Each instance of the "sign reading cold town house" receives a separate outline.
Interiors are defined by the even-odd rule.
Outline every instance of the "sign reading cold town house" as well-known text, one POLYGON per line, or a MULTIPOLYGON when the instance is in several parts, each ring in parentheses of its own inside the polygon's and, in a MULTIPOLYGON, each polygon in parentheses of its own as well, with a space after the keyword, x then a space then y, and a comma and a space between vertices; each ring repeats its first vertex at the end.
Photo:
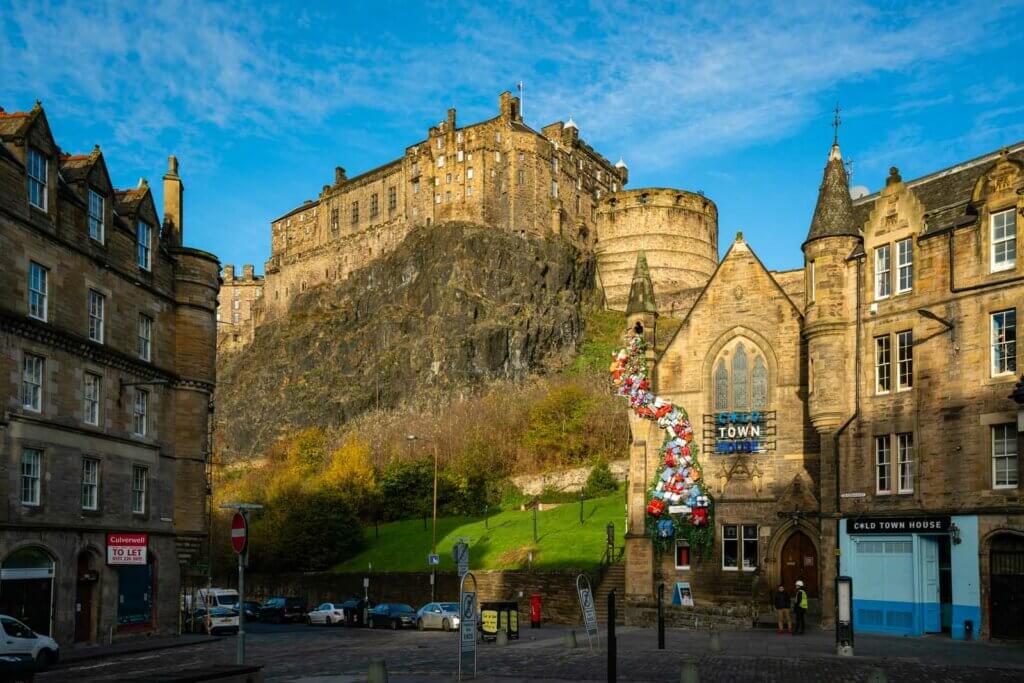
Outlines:
POLYGON ((950 516, 934 516, 930 517, 847 518, 847 534, 859 534, 921 533, 945 533, 949 531, 951 520, 950 516))
POLYGON ((147 561, 147 555, 148 535, 144 533, 107 533, 107 565, 145 565, 147 561))
POLYGON ((717 454, 758 453, 774 450, 775 422, 775 411, 757 411, 749 412, 727 411, 704 416, 704 444, 705 452, 712 451, 717 454))

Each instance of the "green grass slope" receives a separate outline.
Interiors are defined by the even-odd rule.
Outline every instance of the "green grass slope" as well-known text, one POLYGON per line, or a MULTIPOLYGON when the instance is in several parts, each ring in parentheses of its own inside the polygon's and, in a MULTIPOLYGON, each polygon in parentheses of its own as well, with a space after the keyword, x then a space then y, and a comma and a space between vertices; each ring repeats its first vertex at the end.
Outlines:
MULTIPOLYGON (((524 569, 528 567, 528 552, 533 551, 533 568, 539 570, 596 569, 606 551, 606 523, 614 521, 617 547, 623 543, 624 497, 621 491, 606 497, 584 501, 584 525, 579 524, 579 503, 569 503, 555 509, 537 513, 539 542, 533 543, 533 511, 507 510, 491 515, 487 529, 483 518, 457 517, 438 518, 437 552, 440 556, 439 571, 456 571, 450 548, 461 539, 470 544, 470 568, 479 570, 524 569)), ((364 572, 371 562, 374 571, 412 572, 429 570, 427 562, 431 547, 431 524, 428 518, 425 531, 422 520, 408 520, 380 525, 378 539, 372 526, 366 529, 366 550, 334 568, 336 572, 364 572)))

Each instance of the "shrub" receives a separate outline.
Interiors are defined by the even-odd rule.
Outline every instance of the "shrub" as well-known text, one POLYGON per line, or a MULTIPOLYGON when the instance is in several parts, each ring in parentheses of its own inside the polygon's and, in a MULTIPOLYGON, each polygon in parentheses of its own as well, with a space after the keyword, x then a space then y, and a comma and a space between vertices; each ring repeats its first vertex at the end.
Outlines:
POLYGON ((383 471, 380 485, 381 503, 379 512, 381 520, 393 520, 413 518, 430 514, 432 507, 433 459, 430 455, 411 460, 405 459, 392 460, 383 471))
POLYGON ((618 483, 615 479, 611 471, 607 461, 602 459, 595 464, 588 477, 584 489, 584 493, 587 498, 594 498, 599 497, 613 493, 618 489, 618 483))
POLYGON ((546 465, 565 465, 577 463, 584 454, 586 416, 593 399, 582 387, 574 383, 554 387, 541 399, 534 404, 530 410, 529 423, 524 442, 546 465))

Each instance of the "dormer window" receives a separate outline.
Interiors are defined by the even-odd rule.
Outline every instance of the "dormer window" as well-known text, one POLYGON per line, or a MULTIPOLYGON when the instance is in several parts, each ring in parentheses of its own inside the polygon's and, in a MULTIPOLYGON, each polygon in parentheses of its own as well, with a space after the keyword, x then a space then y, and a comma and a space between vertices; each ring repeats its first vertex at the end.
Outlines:
POLYGON ((100 243, 104 242, 104 197, 95 191, 90 189, 88 193, 89 197, 88 208, 88 220, 89 234, 90 238, 100 243))
POLYGON ((30 147, 28 150, 27 165, 29 204, 44 211, 47 209, 47 159, 39 150, 30 147))
POLYGON ((991 214, 991 272, 1015 269, 1016 242, 1015 208, 991 214))
POLYGON ((149 225, 142 221, 138 221, 136 229, 137 253, 137 262, 139 267, 145 270, 151 270, 151 229, 149 225))

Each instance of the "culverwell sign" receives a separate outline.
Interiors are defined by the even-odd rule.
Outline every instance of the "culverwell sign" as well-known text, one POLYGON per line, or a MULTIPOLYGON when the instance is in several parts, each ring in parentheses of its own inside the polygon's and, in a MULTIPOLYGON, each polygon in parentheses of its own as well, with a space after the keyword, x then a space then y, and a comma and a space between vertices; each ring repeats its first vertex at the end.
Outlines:
POLYGON ((142 533, 108 533, 107 538, 107 565, 145 565, 147 561, 148 534, 142 533))

